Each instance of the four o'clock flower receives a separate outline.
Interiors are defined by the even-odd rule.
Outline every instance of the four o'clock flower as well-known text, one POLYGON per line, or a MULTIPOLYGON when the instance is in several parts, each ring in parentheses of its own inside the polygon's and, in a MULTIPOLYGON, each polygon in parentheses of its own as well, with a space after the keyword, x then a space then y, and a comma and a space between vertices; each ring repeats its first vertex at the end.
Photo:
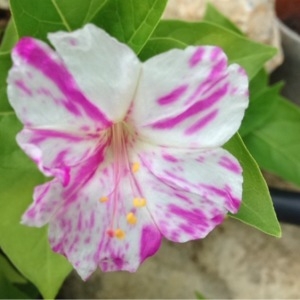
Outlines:
POLYGON ((157 251, 163 237, 175 242, 182 242, 205 237, 214 227, 222 222, 227 212, 236 213, 241 203, 242 187, 242 170, 237 160, 221 146, 232 137, 239 127, 248 103, 248 81, 244 70, 236 64, 228 66, 226 54, 219 48, 212 46, 188 47, 184 50, 175 49, 156 56, 142 63, 130 49, 94 25, 89 24, 71 33, 62 32, 47 35, 56 52, 42 41, 27 37, 21 39, 15 47, 12 54, 14 64, 8 76, 8 94, 10 102, 24 126, 23 130, 17 135, 17 142, 45 175, 55 177, 50 181, 34 189, 34 202, 23 215, 22 222, 30 226, 42 226, 49 223, 49 240, 53 250, 66 256, 84 280, 99 266, 103 271, 122 270, 135 271, 142 262, 157 251))

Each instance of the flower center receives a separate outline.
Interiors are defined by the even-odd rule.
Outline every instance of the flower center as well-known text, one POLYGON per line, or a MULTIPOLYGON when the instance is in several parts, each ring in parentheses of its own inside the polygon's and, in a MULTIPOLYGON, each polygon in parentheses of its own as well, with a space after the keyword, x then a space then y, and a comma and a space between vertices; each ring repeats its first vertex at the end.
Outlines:
POLYGON ((125 171, 124 168, 126 166, 126 162, 128 162, 128 158, 126 146, 127 132, 125 132, 125 127, 122 122, 121 122, 114 124, 111 129, 111 133, 112 137, 111 141, 114 163, 113 171, 114 177, 114 182, 116 187, 119 183, 120 179, 125 171))
POLYGON ((98 201, 103 204, 108 202, 112 207, 113 214, 111 222, 107 231, 108 236, 120 239, 124 239, 126 235, 125 231, 118 227, 119 219, 124 217, 128 225, 134 226, 138 222, 137 213, 137 209, 139 209, 146 206, 146 200, 141 195, 141 190, 135 177, 134 174, 140 170, 140 162, 131 162, 128 153, 129 149, 131 148, 134 141, 134 137, 133 132, 125 122, 120 122, 114 124, 108 131, 111 141, 111 149, 113 157, 113 190, 110 195, 103 195, 98 201), (132 202, 132 209, 128 211, 122 216, 117 216, 118 212, 122 211, 121 207, 125 207, 128 205, 124 205, 120 202, 128 199, 120 199, 123 195, 128 197, 127 193, 122 193, 122 188, 126 189, 129 187, 123 187, 121 181, 126 178, 129 182, 125 183, 130 185, 133 197, 132 202))

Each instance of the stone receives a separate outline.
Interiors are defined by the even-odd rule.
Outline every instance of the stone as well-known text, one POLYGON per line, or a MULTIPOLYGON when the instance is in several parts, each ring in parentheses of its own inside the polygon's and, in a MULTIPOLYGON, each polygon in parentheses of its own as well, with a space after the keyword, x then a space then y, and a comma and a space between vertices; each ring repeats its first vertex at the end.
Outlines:
POLYGON ((9 9, 9 0, 0 0, 0 9, 9 9))

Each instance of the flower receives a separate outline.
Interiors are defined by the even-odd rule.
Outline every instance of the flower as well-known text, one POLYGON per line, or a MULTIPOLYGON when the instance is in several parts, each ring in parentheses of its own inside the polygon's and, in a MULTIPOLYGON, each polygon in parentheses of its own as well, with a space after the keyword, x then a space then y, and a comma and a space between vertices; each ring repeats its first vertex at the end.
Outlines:
POLYGON ((49 223, 49 240, 53 250, 66 256, 85 280, 99 265, 103 271, 122 270, 135 271, 142 262, 158 250, 163 236, 174 242, 182 242, 205 237, 214 227, 222 222, 227 212, 236 213, 241 203, 242 185, 242 170, 237 160, 221 147, 238 129, 248 103, 248 81, 244 70, 236 64, 227 66, 227 57, 220 48, 212 46, 188 47, 184 50, 174 49, 151 58, 145 62, 141 63, 132 50, 92 24, 88 24, 81 29, 71 32, 56 32, 47 36, 57 52, 43 42, 29 37, 22 38, 15 47, 12 54, 14 64, 8 76, 8 94, 10 102, 24 126, 23 130, 17 135, 17 142, 45 175, 55 177, 50 181, 34 189, 34 201, 22 217, 23 224, 39 227, 49 223))

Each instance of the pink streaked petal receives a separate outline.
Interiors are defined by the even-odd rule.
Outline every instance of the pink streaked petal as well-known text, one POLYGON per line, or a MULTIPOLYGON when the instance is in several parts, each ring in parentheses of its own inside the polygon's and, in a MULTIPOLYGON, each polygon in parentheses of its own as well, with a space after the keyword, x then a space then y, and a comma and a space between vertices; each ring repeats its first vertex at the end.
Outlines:
MULTIPOLYGON (((62 207, 74 201, 73 197, 77 194, 82 186, 83 188, 100 166, 103 165, 104 159, 104 153, 106 149, 106 145, 102 145, 88 158, 83 163, 79 164, 74 167, 69 169, 68 176, 68 184, 61 180, 59 176, 51 181, 36 187, 34 191, 34 201, 24 214, 22 218, 22 222, 27 225, 40 227, 51 221, 51 220, 62 207)), ((58 175, 50 173, 46 175, 58 175)))
MULTIPOLYGON (((54 216, 50 217, 49 238, 53 250, 66 256, 83 279, 87 279, 92 272, 99 266, 104 271, 126 270, 132 272, 149 256, 153 255, 159 248, 162 236, 152 219, 146 207, 137 208, 133 206, 133 199, 138 196, 132 188, 132 177, 126 175, 129 170, 125 170, 123 176, 119 178, 116 185, 115 169, 111 153, 106 153, 105 161, 101 162, 104 158, 100 155, 72 169, 70 184, 61 190, 56 197, 61 203, 54 216), (136 224, 130 224, 127 219, 127 214, 132 212, 137 220, 136 224), (124 232, 124 238, 110 237, 118 228, 124 232), (108 199, 101 201, 103 197, 108 199)), ((34 215, 31 207, 27 213, 34 215)))
POLYGON ((29 226, 41 227, 47 224, 55 214, 58 209, 61 205, 60 196, 62 188, 62 184, 56 179, 44 184, 36 187, 34 191, 34 201, 24 214, 23 213, 22 220, 22 224, 25 224, 29 226))
POLYGON ((105 149, 109 144, 110 141, 107 139, 107 135, 103 132, 96 134, 86 134, 78 135, 78 133, 70 132, 65 132, 47 129, 30 129, 24 128, 17 136, 17 142, 24 151, 38 166, 41 171, 47 176, 54 176, 60 179, 60 181, 67 185, 69 181, 71 167, 85 161, 97 151, 105 151, 105 149))
POLYGON ((238 130, 246 108, 248 104, 248 82, 247 75, 240 66, 236 65, 227 66, 227 57, 220 48, 212 46, 202 46, 200 47, 188 47, 184 50, 172 50, 154 57, 144 63, 140 81, 128 119, 133 125, 140 136, 145 139, 162 146, 171 146, 179 148, 209 148, 222 146, 238 130))
POLYGON ((187 152, 182 150, 154 147, 140 143, 136 148, 136 154, 143 166, 136 176, 138 181, 143 183, 143 192, 149 203, 148 208, 153 218, 163 235, 170 240, 178 242, 183 242, 194 239, 205 237, 213 228, 221 223, 228 211, 233 213, 237 212, 241 204, 242 188, 242 170, 238 162, 232 155, 222 148, 200 152, 187 152))
POLYGON ((58 32, 47 35, 57 51, 63 59, 68 68, 72 73, 85 95, 97 105, 102 108, 101 109, 111 120, 118 121, 124 118, 129 108, 135 92, 141 68, 140 62, 132 50, 126 45, 119 42, 107 34, 106 32, 92 24, 87 24, 81 29, 71 32, 58 32))
POLYGON ((10 102, 18 116, 25 126, 37 127, 42 126, 61 128, 72 127, 74 131, 79 130, 83 126, 90 126, 92 131, 106 128, 112 124, 105 114, 80 91, 75 80, 66 67, 61 59, 49 46, 42 42, 28 37, 20 40, 13 50, 12 56, 14 65, 9 73, 8 82, 8 94, 10 102))
POLYGON ((205 237, 213 229, 222 222, 227 211, 217 205, 212 201, 204 199, 201 196, 190 193, 162 183, 160 179, 147 171, 142 171, 136 176, 142 181, 147 183, 144 186, 144 194, 148 202, 148 208, 156 224, 163 236, 172 241, 177 242, 184 242, 205 237))
POLYGON ((100 268, 105 272, 112 271, 125 270, 131 272, 135 272, 141 263, 150 256, 154 255, 158 250, 161 244, 162 236, 159 230, 153 221, 147 207, 134 207, 133 203, 133 199, 139 195, 132 188, 132 183, 129 176, 125 178, 121 179, 118 189, 118 202, 113 203, 113 195, 111 200, 111 204, 107 203, 107 213, 114 221, 113 225, 114 229, 119 228, 125 233, 124 239, 113 238, 109 237, 108 232, 99 246, 100 249, 98 259, 100 268), (137 220, 136 224, 129 224, 126 218, 129 213, 133 213, 137 220))
POLYGON ((8 76, 8 96, 20 120, 24 123, 25 127, 17 136, 17 140, 20 146, 37 164, 40 170, 47 176, 53 175, 61 180, 64 184, 68 184, 70 168, 89 157, 103 143, 102 138, 103 130, 113 123, 92 103, 86 97, 79 89, 74 79, 67 69, 59 56, 48 46, 44 43, 31 38, 22 38, 13 50, 13 57, 14 65, 8 76))

